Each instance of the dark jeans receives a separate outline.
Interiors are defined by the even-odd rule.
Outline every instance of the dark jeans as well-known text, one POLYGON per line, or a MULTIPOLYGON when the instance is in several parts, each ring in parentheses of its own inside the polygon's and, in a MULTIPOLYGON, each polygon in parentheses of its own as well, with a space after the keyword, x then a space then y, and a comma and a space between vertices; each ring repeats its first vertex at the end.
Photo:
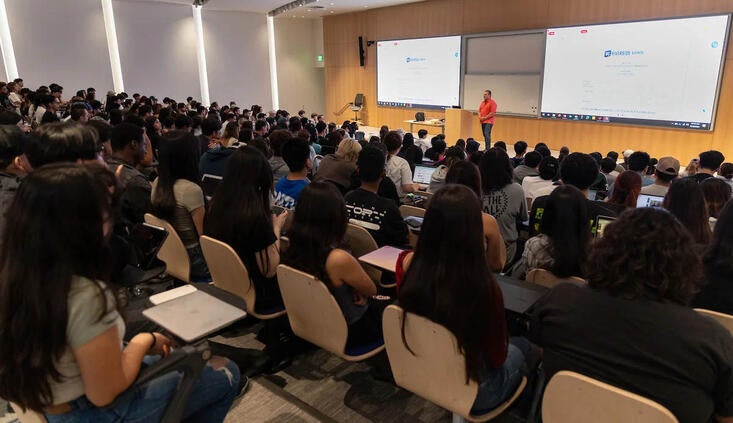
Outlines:
POLYGON ((485 149, 487 149, 491 148, 491 134, 493 126, 493 124, 491 123, 482 123, 482 131, 486 142, 485 149))
MULTIPOLYGON (((49 423, 100 423, 125 421, 126 422, 149 422, 160 421, 171 399, 174 395, 182 376, 174 372, 162 376, 143 386, 125 391, 111 404, 105 407, 96 407, 84 396, 70 402, 73 410, 63 415, 45 415, 49 423)), ((184 411, 183 421, 189 423, 210 423, 223 422, 237 394, 240 375, 239 370, 233 362, 226 360, 226 365, 215 369, 210 363, 206 365, 194 385, 184 411)), ((145 357, 145 363, 149 365, 157 361, 158 357, 145 357)))
POLYGON ((383 339, 382 322, 382 316, 385 309, 393 300, 376 300, 371 297, 368 301, 368 309, 362 317, 348 327, 348 336, 347 345, 352 346, 368 344, 383 339))
POLYGON ((502 366, 494 369, 487 366, 482 370, 478 393, 472 408, 472 414, 483 414, 495 408, 512 396, 521 382, 522 378, 529 371, 526 363, 534 361, 532 347, 529 341, 523 336, 509 339, 507 358, 502 366))

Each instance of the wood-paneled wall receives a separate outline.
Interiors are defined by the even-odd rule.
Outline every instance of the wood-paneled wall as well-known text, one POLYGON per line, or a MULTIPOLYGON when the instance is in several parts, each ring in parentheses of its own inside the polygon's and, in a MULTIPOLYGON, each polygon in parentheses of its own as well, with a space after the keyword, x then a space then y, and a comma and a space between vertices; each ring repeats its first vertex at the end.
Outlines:
MULTIPOLYGON (((422 2, 324 18, 324 35, 326 86, 326 109, 328 120, 341 121, 352 118, 352 114, 334 115, 359 92, 366 94, 366 104, 360 119, 370 126, 388 125, 392 128, 408 127, 403 121, 414 117, 415 110, 376 106, 376 45, 366 48, 366 67, 359 67, 358 35, 367 40, 378 40, 492 32, 654 18, 726 13, 733 11, 733 0, 430 0, 422 2)), ((729 162, 733 160, 733 49, 728 47, 719 101, 715 130, 711 132, 701 132, 633 126, 554 121, 498 115, 492 138, 509 142, 524 138, 530 145, 543 140, 554 150, 566 145, 573 151, 620 151, 627 148, 647 151, 653 156, 672 155, 685 162, 702 151, 713 149, 722 150, 729 162)), ((480 140, 480 125, 476 122, 473 133, 480 140)), ((427 117, 442 117, 443 112, 428 112, 427 117)))

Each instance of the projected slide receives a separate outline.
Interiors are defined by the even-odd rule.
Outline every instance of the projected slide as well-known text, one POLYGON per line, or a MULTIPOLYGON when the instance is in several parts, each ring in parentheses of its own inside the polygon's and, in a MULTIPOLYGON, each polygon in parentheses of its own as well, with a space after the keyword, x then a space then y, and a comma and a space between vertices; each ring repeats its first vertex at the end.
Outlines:
POLYGON ((588 121, 605 123, 616 122, 702 130, 710 130, 713 122, 716 98, 727 35, 728 15, 548 29, 547 34, 541 109, 541 118, 588 121))
POLYGON ((386 41, 377 41, 377 104, 383 106, 425 108, 445 108, 460 104, 461 36, 386 41))

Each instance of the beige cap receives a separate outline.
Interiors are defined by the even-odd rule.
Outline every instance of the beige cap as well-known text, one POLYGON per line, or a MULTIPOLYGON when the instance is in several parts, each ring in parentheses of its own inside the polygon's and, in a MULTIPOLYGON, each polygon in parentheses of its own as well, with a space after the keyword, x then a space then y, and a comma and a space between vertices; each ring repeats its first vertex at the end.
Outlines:
POLYGON ((671 176, 677 176, 679 172, 680 164, 678 160, 672 157, 663 157, 659 159, 659 160, 656 166, 656 170, 661 173, 671 176))

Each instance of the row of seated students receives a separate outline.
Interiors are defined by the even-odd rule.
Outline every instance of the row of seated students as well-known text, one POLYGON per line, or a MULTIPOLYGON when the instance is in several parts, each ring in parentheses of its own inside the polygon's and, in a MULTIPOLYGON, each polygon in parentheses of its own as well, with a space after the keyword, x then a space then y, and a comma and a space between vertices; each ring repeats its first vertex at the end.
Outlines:
MULTIPOLYGON (((1 361, 19 364, 0 373, 0 396, 46 413, 50 420, 76 416, 103 416, 110 408, 97 408, 112 403, 118 412, 141 398, 135 394, 120 394, 130 385, 146 353, 156 354, 171 341, 159 334, 138 334, 120 352, 121 322, 106 288, 110 279, 103 265, 110 262, 108 243, 115 217, 121 214, 115 199, 128 193, 109 173, 92 166, 50 163, 98 160, 99 133, 74 124, 42 125, 25 146, 15 132, 8 129, 6 171, 27 161, 36 169, 20 185, 7 212, 0 263, 5 275, 2 280, 2 328, 1 361), (66 309, 55 311, 53 298, 68 298, 66 309), (35 376, 23 392, 17 389, 19 379, 35 376), (30 355, 41 355, 42 371, 33 366, 30 355), (89 362, 88 357, 109 356, 111 361, 89 362), (76 378, 56 380, 52 376, 69 372, 76 378), (48 281, 53 281, 55 295, 47 296, 48 281), (28 234, 41 234, 42 238, 28 242, 28 234), (106 371, 121 376, 110 383, 106 371), (17 254, 23 255, 23 266, 18 266, 17 254), (31 309, 49 311, 33 316, 31 309)), ((731 387, 731 336, 723 328, 686 307, 704 276, 699 251, 683 220, 661 209, 628 210, 607 227, 602 240, 585 245, 588 259, 579 263, 592 288, 558 287, 535 306, 530 338, 544 348, 544 362, 549 375, 560 369, 576 370, 652 398, 669 408, 682 421, 704 421, 733 415, 728 399, 731 387)), ((256 290, 274 303, 280 301, 273 269, 281 262, 317 276, 329 286, 349 323, 351 339, 379 337, 383 304, 370 299, 377 290, 355 258, 342 245, 353 197, 375 197, 401 142, 399 135, 385 134, 385 148, 367 145, 356 155, 356 169, 363 188, 345 195, 330 181, 309 183, 305 178, 312 163, 308 141, 295 137, 283 143, 283 157, 291 171, 277 181, 304 181, 296 196, 289 227, 290 249, 280 258, 279 237, 290 212, 275 216, 271 213, 272 170, 263 151, 251 145, 234 150, 208 210, 199 183, 200 145, 189 131, 167 133, 160 141, 158 176, 151 189, 151 211, 171 221, 194 259, 200 252, 197 234, 209 234, 233 246, 252 273, 256 290)), ((501 293, 492 273, 503 267, 517 220, 527 216, 525 197, 508 198, 516 190, 511 163, 504 149, 492 148, 483 153, 478 167, 463 159, 449 165, 444 184, 430 200, 416 250, 402 255, 398 267, 398 301, 406 311, 423 315, 451 329, 466 356, 466 376, 481 383, 474 409, 489 410, 513 392, 526 369, 535 366, 540 353, 525 339, 507 340, 501 293)), ((210 393, 188 406, 187 417, 221 422, 236 393, 238 370, 232 361, 213 359, 199 384, 210 393)), ((565 158, 559 172, 564 185, 546 198, 548 209, 553 196, 563 196, 591 208, 583 193, 599 173, 593 158, 576 152, 565 158)), ((712 246, 706 249, 705 262, 730 272, 731 204, 722 210, 712 246)), ((121 136, 125 125, 112 128, 112 151, 134 162, 147 145, 139 135, 121 136)), ((166 398, 135 405, 134 410, 160 409, 166 398)), ((405 227, 380 226, 385 237, 405 227)), ((111 168, 120 176, 127 167, 112 164, 111 168)), ((397 203, 384 203, 394 217, 397 203)), ((591 225, 575 225, 589 232, 591 225)))

